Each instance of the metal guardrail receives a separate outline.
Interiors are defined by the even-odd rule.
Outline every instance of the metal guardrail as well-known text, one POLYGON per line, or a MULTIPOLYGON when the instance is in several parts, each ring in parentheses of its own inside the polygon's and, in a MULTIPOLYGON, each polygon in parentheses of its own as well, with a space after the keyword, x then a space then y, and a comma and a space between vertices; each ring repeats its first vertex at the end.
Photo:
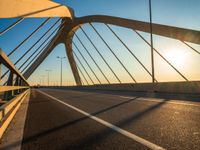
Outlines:
POLYGON ((0 93, 1 97, 0 102, 1 102, 0 111, 0 139, 10 123, 19 107, 26 96, 29 92, 29 88, 30 86, 26 79, 24 77, 11 61, 5 53, 0 48, 0 81, 5 78, 2 78, 1 75, 1 65, 3 65, 7 67, 10 73, 8 79, 5 83, 6 83, 5 86, 0 86, 0 93))
POLYGON ((0 107, 0 123, 8 113, 25 97, 26 94, 27 96, 27 90, 25 91, 17 96, 17 97, 14 98, 0 107))
MULTIPOLYGON (((4 99, 6 101, 12 98, 14 97, 12 96, 19 94, 25 90, 23 89, 28 89, 30 85, 20 72, 11 61, 8 57, 3 51, 4 50, 0 49, 0 66, 3 65, 7 67, 9 69, 10 73, 7 81, 6 82, 6 86, 0 86, 0 93, 4 93, 2 99, 4 99), (14 80, 14 76, 15 74, 16 78, 14 80)), ((1 66, 0 68, 1 70, 1 66)))
POLYGON ((6 103, 0 107, 0 139, 1 139, 8 126, 11 122, 16 113, 19 108, 21 104, 25 99, 29 93, 30 90, 28 89, 26 90, 11 100, 6 103))
POLYGON ((0 49, 0 63, 4 64, 11 72, 15 74, 19 77, 25 82, 25 84, 29 86, 29 83, 27 81, 15 66, 3 51, 4 50, 0 49))
POLYGON ((29 87, 25 86, 3 86, 1 87, 0 88, 0 92, 5 92, 11 90, 17 90, 26 89, 29 87))

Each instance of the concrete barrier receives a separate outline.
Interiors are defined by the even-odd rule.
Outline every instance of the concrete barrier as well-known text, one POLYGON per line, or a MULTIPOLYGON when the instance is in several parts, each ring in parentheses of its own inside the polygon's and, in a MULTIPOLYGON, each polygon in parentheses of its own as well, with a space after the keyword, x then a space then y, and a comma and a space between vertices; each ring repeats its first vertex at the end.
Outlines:
POLYGON ((175 93, 194 94, 200 94, 200 81, 191 81, 189 82, 169 82, 153 83, 155 84, 149 83, 145 83, 129 84, 131 83, 123 84, 106 84, 98 85, 80 86, 65 86, 61 87, 57 86, 51 86, 48 88, 56 88, 76 90, 108 90, 121 91, 125 91, 144 92, 158 92, 171 93, 175 93))

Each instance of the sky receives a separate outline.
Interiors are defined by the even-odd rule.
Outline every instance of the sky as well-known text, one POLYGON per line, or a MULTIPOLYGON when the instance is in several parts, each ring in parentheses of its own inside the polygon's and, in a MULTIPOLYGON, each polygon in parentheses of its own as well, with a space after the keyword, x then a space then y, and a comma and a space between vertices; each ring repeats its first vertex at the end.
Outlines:
MULTIPOLYGON (((54 0, 54 1, 68 6, 73 8, 76 17, 80 17, 90 15, 108 15, 142 21, 149 22, 149 17, 148 0, 96 0, 54 0)), ((200 31, 200 17, 199 13, 200 7, 200 0, 152 0, 152 13, 153 23, 161 24, 196 30, 200 31)), ((154 47, 161 53, 182 73, 190 80, 199 80, 200 74, 199 66, 200 62, 200 55, 194 52, 182 43, 176 40, 154 35, 154 47)), ((143 69, 124 47, 103 24, 98 23, 94 23, 95 28, 100 32, 126 67, 138 82, 151 82, 151 79, 147 72, 143 69)), ((50 74, 50 85, 60 85, 60 60, 55 57, 60 56, 66 57, 65 48, 63 44, 59 44, 31 76, 28 81, 32 84, 43 84, 47 85, 47 70, 51 70, 50 74)), ((0 37, 0 46, 7 54, 13 49, 47 18, 36 19, 28 18, 7 33, 0 37)), ((146 66, 149 71, 151 71, 150 47, 143 42, 132 30, 111 25, 112 28, 128 46, 132 51, 141 61, 146 66)), ((127 83, 133 82, 130 77, 105 45, 88 24, 82 26, 83 28, 94 42, 97 47, 101 50, 102 54, 119 77, 122 82, 127 83)), ((173 69, 156 54, 154 54, 155 58, 155 77, 159 82, 178 81, 184 81, 173 69)), ((80 30, 78 30, 77 35, 79 36, 101 68, 112 83, 117 83, 117 81, 109 69, 99 56, 80 30)), ((59 18, 53 18, 37 33, 27 42, 16 51, 10 58, 14 63, 33 43, 59 18)), ((66 58, 63 62, 63 85, 75 85, 75 83, 68 60, 66 58)), ((74 36, 74 41, 78 46, 85 57, 103 83, 107 82, 85 51, 77 39, 74 36)), ((0 19, 0 31, 1 31, 18 19, 0 19)), ((74 46, 74 51, 82 61, 95 83, 98 83, 94 76, 74 46)), ((141 32, 139 33, 149 41, 149 34, 141 32)), ((31 55, 31 51, 17 66, 18 67, 31 55)), ((188 43, 199 51, 200 51, 200 46, 196 44, 188 43)), ((82 78, 83 82, 86 83, 86 81, 82 78)), ((4 73, 7 70, 3 68, 4 73)), ((88 76, 85 72, 84 76, 88 76)), ((90 84, 89 78, 87 78, 90 84)), ((77 65, 81 67, 80 64, 77 65)))

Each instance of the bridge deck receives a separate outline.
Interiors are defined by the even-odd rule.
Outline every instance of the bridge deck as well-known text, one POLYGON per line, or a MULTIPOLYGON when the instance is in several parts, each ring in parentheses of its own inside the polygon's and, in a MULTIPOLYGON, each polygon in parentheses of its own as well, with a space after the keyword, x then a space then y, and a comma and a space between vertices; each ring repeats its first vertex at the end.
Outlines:
MULTIPOLYGON (((5 139, 11 136, 9 132, 14 128, 12 122, 1 142, 1 148, 9 148, 21 144, 21 150, 54 149, 126 149, 149 149, 152 145, 158 148, 161 147, 168 149, 199 149, 200 141, 200 104, 198 101, 198 96, 191 99, 196 99, 196 102, 192 101, 178 100, 171 100, 172 95, 160 95, 160 97, 165 97, 165 99, 157 98, 146 98, 142 96, 145 94, 137 94, 137 96, 132 96, 127 93, 115 93, 113 92, 103 93, 84 91, 76 91, 53 89, 40 89, 36 90, 32 90, 27 111, 24 127, 24 131, 22 135, 23 139, 22 145, 19 141, 13 141, 13 143, 6 143, 5 139), (136 135, 140 138, 138 142, 136 142, 137 138, 133 137, 136 135), (110 123, 112 126, 105 126, 105 123, 110 123), (127 131, 126 135, 122 135, 122 131, 127 131), (113 125, 120 127, 113 130, 113 125), (87 116, 87 113, 91 114, 96 117, 87 116), (69 107, 74 106, 73 109, 69 107)), ((13 120, 17 122, 20 117, 20 110, 13 120)))

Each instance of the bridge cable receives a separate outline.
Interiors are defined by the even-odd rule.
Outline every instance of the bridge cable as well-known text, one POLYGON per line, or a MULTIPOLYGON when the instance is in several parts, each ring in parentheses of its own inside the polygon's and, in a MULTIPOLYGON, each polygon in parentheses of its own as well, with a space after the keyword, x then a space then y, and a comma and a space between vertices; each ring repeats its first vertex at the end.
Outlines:
POLYGON ((85 76, 79 66, 77 64, 77 67, 83 77, 87 84, 88 86, 89 84, 85 76))
POLYGON ((75 56, 79 63, 82 67, 91 81, 94 85, 94 82, 87 71, 82 63, 79 58, 73 50, 73 53, 75 56))
POLYGON ((118 77, 110 66, 104 58, 103 56, 95 45, 87 34, 82 27, 80 27, 82 30, 84 34, 93 46, 98 54, 99 54, 102 59, 108 67, 118 81, 120 83, 121 83, 120 79, 118 77))
POLYGON ((81 75, 80 76, 81 86, 90 85, 86 83, 85 83, 84 79, 83 81, 81 74, 82 75, 81 71, 78 69, 80 69, 78 65, 76 63, 76 66, 79 73, 80 71, 81 75))
POLYGON ((188 44, 184 41, 180 41, 183 43, 191 49, 197 53, 200 54, 200 52, 188 44))
POLYGON ((8 58, 10 56, 22 45, 34 35, 38 30, 48 22, 51 18, 48 18, 36 29, 27 37, 18 45, 8 54, 8 58))
POLYGON ((62 18, 58 19, 46 32, 33 44, 21 57, 15 62, 15 66, 28 52, 29 52, 33 49, 31 48, 34 48, 35 44, 36 46, 38 42, 39 43, 50 31, 54 28, 52 27, 56 27, 55 26, 61 19, 62 18))
POLYGON ((101 69, 97 63, 94 59, 91 54, 85 46, 76 33, 74 33, 74 34, 79 41, 86 51, 87 53, 93 61, 96 66, 104 77, 109 84, 110 84, 110 82, 101 69))
MULTIPOLYGON (((28 51, 29 53, 35 46, 36 45, 51 31, 49 30, 53 30, 51 29, 62 19, 58 19, 46 32, 41 36, 43 37, 40 37, 27 51, 13 64, 15 65, 24 58, 27 53, 28 55, 28 51)), ((1 80, 9 71, 8 69, 8 71, 4 73, 1 77, 1 80)))
MULTIPOLYGON (((168 63, 168 65, 169 65, 183 78, 187 81, 189 81, 182 73, 178 71, 179 70, 175 68, 163 55, 154 48, 153 49, 162 59, 168 63)), ((135 31, 136 34, 146 43, 150 46, 152 45, 138 32, 134 29, 131 30, 135 31)))
POLYGON ((7 32, 18 24, 24 20, 24 18, 21 18, 15 22, 11 25, 2 31, 0 32, 0 36, 1 36, 7 32))
POLYGON ((32 62, 36 59, 38 55, 42 53, 42 52, 46 47, 47 45, 51 44, 51 46, 54 40, 55 40, 55 36, 47 43, 46 42, 48 41, 58 28, 59 30, 57 32, 58 34, 61 30, 61 28, 62 30, 64 26, 62 25, 64 24, 61 25, 54 29, 50 35, 45 39, 47 40, 44 40, 42 44, 38 47, 34 53, 32 53, 32 55, 27 58, 25 62, 18 68, 21 69, 31 57, 35 54, 36 54, 36 53, 43 45, 43 48, 42 48, 36 56, 32 59, 28 65, 26 65, 26 67, 20 72, 24 72, 24 71, 31 63, 32 62), (44 42, 45 43, 46 43, 44 47, 43 44, 44 46, 44 42))
MULTIPOLYGON (((145 70, 152 78, 152 75, 149 71, 144 65, 137 57, 130 49, 122 40, 112 28, 107 24, 105 24, 108 28, 116 37, 124 46, 130 53, 138 62, 145 70)), ((157 82, 158 82, 156 79, 154 80, 157 82)))
POLYGON ((75 43, 75 42, 72 41, 73 44, 76 48, 83 59, 84 60, 91 71, 100 84, 101 84, 101 82, 91 67, 88 62, 83 55, 78 47, 75 43))
MULTIPOLYGON (((53 34, 60 26, 58 26, 58 27, 54 29, 52 33, 45 39, 47 40, 43 40, 45 41, 41 44, 40 45, 35 51, 35 52, 32 53, 24 62, 19 68, 20 70, 22 66, 23 67, 24 64, 38 51, 41 47, 53 34)), ((9 70, 5 72, 1 77, 1 79, 4 78, 9 71, 9 70)), ((16 61, 14 65, 16 65, 22 58, 23 57, 25 56, 22 56, 21 58, 17 60, 17 63, 16 61)), ((45 35, 40 38, 41 40, 45 35)), ((33 48, 32 47, 28 50, 29 51, 31 51, 29 50, 33 48)), ((37 43, 40 41, 35 42, 37 43)))
MULTIPOLYGON (((20 72, 22 73, 30 66, 33 61, 33 64, 35 60, 43 51, 52 41, 51 39, 50 41, 43 46, 42 44, 43 47, 37 54, 36 53, 33 54, 36 54, 33 58, 32 59, 20 72)), ((24 65, 25 64, 27 63, 25 62, 24 62, 23 65, 20 66, 20 70, 24 65)), ((32 54, 32 56, 33 56, 33 55, 32 54)))
POLYGON ((95 31, 97 34, 101 39, 110 51, 115 57, 119 62, 128 74, 135 83, 137 83, 133 76, 131 74, 124 65, 114 52, 108 44, 99 33, 94 26, 90 23, 89 23, 95 31))
MULTIPOLYGON (((37 54, 35 53, 33 54, 36 54, 28 64, 20 71, 23 73, 31 64, 31 63, 35 61, 35 60, 43 51, 52 41, 51 39, 50 41, 43 46, 43 47, 37 54)), ((22 68, 22 64, 20 67, 20 70, 22 68)), ((27 62, 23 63, 23 66, 25 63, 27 62)))
MULTIPOLYGON (((54 42, 52 41, 56 39, 50 40, 47 44, 46 42, 47 42, 50 38, 60 26, 59 26, 55 29, 54 30, 46 39, 35 51, 36 52, 33 52, 19 68, 19 70, 27 63, 34 54, 36 54, 36 53, 39 49, 40 51, 39 52, 34 58, 31 58, 33 59, 29 62, 30 63, 26 65, 22 71, 20 71, 21 73, 25 71, 30 64, 37 58, 37 55, 38 57, 40 53, 41 55, 41 53, 46 47, 48 45, 52 42, 54 42), (45 44, 43 43, 46 43, 45 45, 44 47, 43 45, 45 44), (43 48, 42 47, 41 51, 40 48, 43 46, 43 48)), ((64 26, 58 30, 58 33, 60 29, 61 30, 64 26)), ((6 82, 2 85, 6 85, 7 81, 6 82)))
POLYGON ((81 78, 80 76, 81 87, 82 86, 87 85, 85 83, 81 78))

